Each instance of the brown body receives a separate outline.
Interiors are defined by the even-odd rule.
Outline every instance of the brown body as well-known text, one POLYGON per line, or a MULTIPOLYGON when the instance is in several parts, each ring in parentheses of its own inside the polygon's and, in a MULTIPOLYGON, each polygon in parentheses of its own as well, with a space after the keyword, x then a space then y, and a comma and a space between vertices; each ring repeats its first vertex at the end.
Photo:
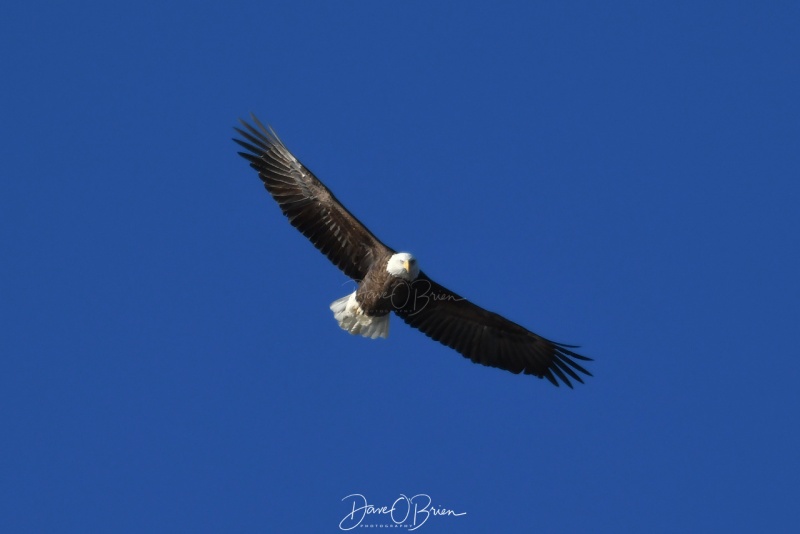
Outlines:
POLYGON ((370 316, 383 316, 395 310, 395 303, 399 298, 395 293, 402 290, 402 286, 408 284, 404 280, 394 277, 387 271, 386 266, 392 253, 387 253, 382 257, 378 258, 359 285, 356 294, 356 299, 363 312, 370 316))

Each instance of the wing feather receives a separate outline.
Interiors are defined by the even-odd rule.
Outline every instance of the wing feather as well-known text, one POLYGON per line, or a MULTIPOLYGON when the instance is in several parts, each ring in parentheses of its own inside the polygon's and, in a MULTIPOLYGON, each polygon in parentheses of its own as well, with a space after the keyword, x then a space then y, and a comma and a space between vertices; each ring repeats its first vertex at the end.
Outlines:
POLYGON ((580 373, 589 376, 593 375, 574 360, 591 361, 591 359, 569 350, 575 346, 560 344, 546 339, 499 315, 481 308, 431 280, 423 272, 412 284, 412 297, 407 306, 395 311, 406 323, 475 362, 513 372, 533 375, 547 379, 557 387, 561 382, 572 388, 572 380, 583 383, 580 373))
POLYGON ((248 152, 239 152, 258 173, 265 186, 291 224, 307 237, 313 244, 350 278, 362 281, 374 259, 392 251, 379 240, 337 200, 327 187, 318 180, 285 146, 271 128, 267 128, 252 114, 252 125, 240 119, 243 128, 234 128, 244 139, 233 139, 248 152))

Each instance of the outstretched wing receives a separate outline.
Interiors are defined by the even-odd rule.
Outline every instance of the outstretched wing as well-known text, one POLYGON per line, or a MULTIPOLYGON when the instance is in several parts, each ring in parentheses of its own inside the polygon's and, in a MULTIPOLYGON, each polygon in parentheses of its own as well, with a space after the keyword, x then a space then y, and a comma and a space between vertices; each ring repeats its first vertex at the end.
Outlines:
POLYGON ((552 342, 495 313, 483 309, 433 281, 421 272, 416 280, 409 285, 409 293, 396 313, 407 323, 433 339, 457 351, 474 362, 518 373, 529 374, 548 379, 554 385, 559 386, 559 379, 571 388, 570 378, 583 383, 579 374, 592 375, 574 360, 592 361, 572 351, 573 346, 552 342))
POLYGON ((267 190, 277 202, 291 224, 299 230, 324 254, 349 277, 356 280, 363 279, 373 261, 391 250, 381 242, 336 199, 334 195, 287 149, 272 129, 266 129, 255 116, 251 115, 254 126, 240 119, 245 129, 234 128, 245 140, 233 139, 249 152, 239 152, 258 173, 267 190))

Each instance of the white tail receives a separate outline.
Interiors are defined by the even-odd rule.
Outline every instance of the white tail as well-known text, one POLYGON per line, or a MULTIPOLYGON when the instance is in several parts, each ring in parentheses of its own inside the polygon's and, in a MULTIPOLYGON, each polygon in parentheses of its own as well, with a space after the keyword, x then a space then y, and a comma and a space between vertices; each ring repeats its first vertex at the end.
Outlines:
POLYGON ((379 337, 387 338, 389 331, 389 315, 377 316, 370 316, 365 314, 359 305, 356 299, 356 294, 355 292, 333 302, 330 306, 336 320, 341 328, 353 335, 359 335, 374 339, 379 337))

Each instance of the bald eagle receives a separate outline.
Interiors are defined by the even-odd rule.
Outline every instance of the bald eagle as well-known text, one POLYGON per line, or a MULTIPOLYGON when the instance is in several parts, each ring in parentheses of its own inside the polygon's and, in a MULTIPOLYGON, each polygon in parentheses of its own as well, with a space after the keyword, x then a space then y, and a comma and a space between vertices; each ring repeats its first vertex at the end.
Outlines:
POLYGON ((386 246, 340 203, 327 187, 290 152, 271 128, 267 128, 252 114, 252 125, 240 119, 243 128, 234 128, 244 139, 233 139, 247 151, 238 153, 250 163, 291 224, 301 232, 347 276, 358 282, 357 290, 333 302, 329 307, 340 327, 351 334, 372 338, 388 337, 390 312, 394 312, 406 323, 475 362, 517 373, 523 373, 547 379, 558 387, 560 381, 572 388, 570 378, 582 383, 580 374, 592 375, 575 360, 592 361, 572 351, 576 347, 550 341, 497 314, 481 308, 432 280, 421 271, 416 258, 408 252, 397 252, 386 246))

